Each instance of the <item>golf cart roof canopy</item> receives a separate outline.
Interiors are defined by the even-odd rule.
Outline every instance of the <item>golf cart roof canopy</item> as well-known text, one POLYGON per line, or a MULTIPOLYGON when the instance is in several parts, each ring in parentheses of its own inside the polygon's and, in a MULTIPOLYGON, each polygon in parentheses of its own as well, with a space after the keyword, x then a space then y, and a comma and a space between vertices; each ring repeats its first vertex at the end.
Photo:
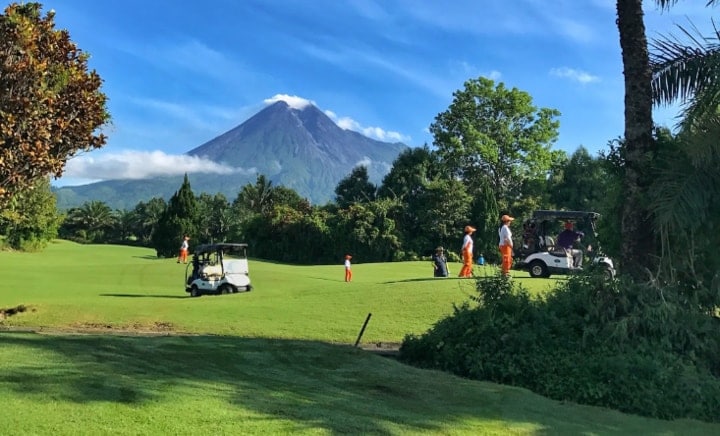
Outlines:
POLYGON ((194 254, 200 254, 216 252, 221 250, 224 251, 230 251, 247 248, 249 244, 243 243, 215 243, 213 244, 204 244, 200 245, 195 248, 194 254))
POLYGON ((538 210, 533 213, 532 219, 539 221, 562 220, 572 220, 585 219, 593 221, 597 220, 600 216, 600 214, 596 212, 586 211, 574 211, 552 210, 538 210))

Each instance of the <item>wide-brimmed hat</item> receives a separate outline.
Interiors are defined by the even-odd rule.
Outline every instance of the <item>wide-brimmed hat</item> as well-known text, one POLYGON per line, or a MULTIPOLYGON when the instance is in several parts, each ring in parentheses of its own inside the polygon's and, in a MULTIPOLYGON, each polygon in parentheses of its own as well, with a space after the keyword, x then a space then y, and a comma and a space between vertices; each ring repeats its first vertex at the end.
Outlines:
POLYGON ((504 222, 509 222, 514 220, 515 218, 512 217, 508 215, 504 215, 501 217, 501 221, 504 222))
POLYGON ((473 227, 468 225, 469 226, 465 226, 464 231, 466 233, 471 233, 476 231, 476 228, 473 227))
POLYGON ((345 254, 345 259, 352 259, 352 256, 348 254, 346 256, 345 254))

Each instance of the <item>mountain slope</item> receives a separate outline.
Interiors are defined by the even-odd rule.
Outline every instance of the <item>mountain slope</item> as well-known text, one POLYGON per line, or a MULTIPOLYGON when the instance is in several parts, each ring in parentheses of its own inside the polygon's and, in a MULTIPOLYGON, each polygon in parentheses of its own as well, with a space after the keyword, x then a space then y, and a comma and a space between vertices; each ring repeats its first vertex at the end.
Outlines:
MULTIPOLYGON (((202 173, 188 174, 194 192, 222 193, 232 201, 244 184, 254 183, 258 173, 266 175, 274 184, 292 188, 315 204, 322 204, 332 199, 338 182, 350 173, 353 167, 360 164, 367 165, 371 181, 378 183, 391 167, 393 161, 407 146, 401 143, 388 143, 374 140, 353 131, 342 129, 315 106, 309 105, 302 109, 295 109, 280 101, 267 107, 240 125, 191 150, 186 154, 202 157, 236 168, 236 172, 229 175, 202 173)), ((139 202, 158 196, 168 199, 180 186, 182 179, 182 175, 174 177, 160 177, 138 180, 114 180, 73 187, 56 188, 59 208, 74 207, 91 200, 100 200, 115 208, 131 209, 139 202)))

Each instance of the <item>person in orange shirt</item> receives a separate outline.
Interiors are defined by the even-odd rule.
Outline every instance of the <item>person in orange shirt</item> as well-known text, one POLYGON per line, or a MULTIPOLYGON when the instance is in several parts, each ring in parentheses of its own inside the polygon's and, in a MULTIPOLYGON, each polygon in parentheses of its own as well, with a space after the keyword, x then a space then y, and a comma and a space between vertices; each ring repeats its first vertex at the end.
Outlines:
POLYGON ((345 282, 350 282, 352 279, 351 262, 352 256, 348 254, 345 257, 344 265, 345 267, 345 282))
POLYGON ((463 239, 462 251, 463 265, 459 273, 459 277, 472 277, 473 259, 473 249, 474 243, 471 235, 477 230, 473 227, 468 225, 469 226, 465 226, 464 231, 465 235, 463 239))
POLYGON ((509 227, 514 218, 508 215, 504 215, 501 217, 502 225, 499 230, 499 250, 502 258, 501 269, 503 276, 510 276, 510 269, 512 265, 513 248, 512 233, 509 227))

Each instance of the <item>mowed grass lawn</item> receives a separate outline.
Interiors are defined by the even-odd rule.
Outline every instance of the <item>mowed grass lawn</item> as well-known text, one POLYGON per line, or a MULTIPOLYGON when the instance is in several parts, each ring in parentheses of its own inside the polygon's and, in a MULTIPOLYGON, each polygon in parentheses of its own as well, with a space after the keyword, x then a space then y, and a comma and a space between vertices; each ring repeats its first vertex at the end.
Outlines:
MULTIPOLYGON (((0 289, 0 308, 27 307, 27 311, 5 319, 0 327, 0 385, 2 434, 388 434, 720 434, 720 426, 692 421, 660 421, 545 399, 522 389, 462 379, 444 373, 416 369, 352 346, 368 313, 373 313, 362 340, 364 344, 400 342, 406 333, 421 333, 474 293, 473 280, 432 279, 430 262, 366 264, 355 258, 353 283, 343 283, 343 265, 297 266, 250 260, 253 292, 191 299, 184 292, 184 265, 156 258, 150 249, 116 246, 83 246, 59 240, 42 253, 0 253, 4 286, 0 289)), ((523 281, 534 292, 542 292, 554 283, 550 280, 531 280, 518 271, 514 280, 523 281)), ((493 267, 477 267, 478 272, 494 273, 493 267)))

